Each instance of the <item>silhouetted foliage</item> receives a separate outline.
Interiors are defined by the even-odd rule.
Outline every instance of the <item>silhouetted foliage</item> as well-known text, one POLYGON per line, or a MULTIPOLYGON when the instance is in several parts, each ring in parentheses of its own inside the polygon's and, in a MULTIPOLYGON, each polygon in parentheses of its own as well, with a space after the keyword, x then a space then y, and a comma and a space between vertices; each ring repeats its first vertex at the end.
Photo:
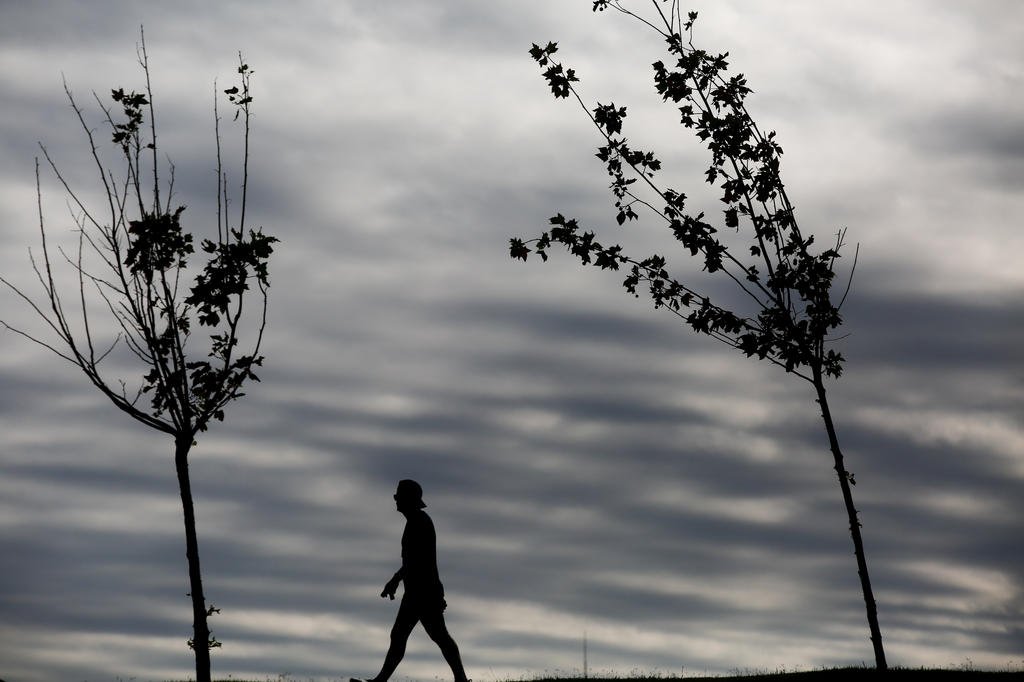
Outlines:
POLYGON ((687 209, 687 194, 659 183, 662 165, 654 152, 636 148, 623 133, 628 108, 611 103, 588 107, 577 90, 578 75, 555 59, 557 43, 534 44, 530 50, 555 98, 575 98, 604 139, 596 154, 608 172, 617 225, 637 221, 644 212, 668 229, 687 254, 700 259, 704 272, 731 280, 755 312, 745 313, 728 309, 669 272, 666 258, 658 254, 637 258, 624 253, 622 245, 605 245, 575 219, 559 214, 550 219, 550 228, 535 239, 510 239, 510 256, 526 261, 532 253, 546 261, 552 245, 562 246, 586 266, 627 272, 622 287, 635 296, 645 289, 656 308, 665 308, 681 318, 696 332, 709 335, 749 356, 768 360, 812 384, 821 409, 849 517, 878 669, 886 665, 857 517, 850 490, 854 477, 846 471, 826 399, 824 378, 841 376, 843 356, 829 347, 829 334, 842 324, 840 310, 850 283, 837 304, 832 298, 836 262, 844 243, 845 230, 839 230, 832 246, 815 252, 815 237, 802 231, 780 175, 782 149, 773 131, 763 132, 751 117, 744 102, 751 91, 743 74, 729 73, 728 53, 712 54, 693 44, 694 11, 684 16, 677 1, 651 0, 655 13, 647 19, 614 0, 596 0, 593 11, 614 9, 635 19, 657 32, 665 42, 669 59, 653 63, 655 90, 680 114, 680 124, 694 133, 710 152, 711 162, 704 172, 706 182, 721 191, 722 214, 719 220, 687 209), (740 252, 722 237, 723 229, 739 234, 744 229, 750 238, 740 252))
POLYGON ((159 158, 149 66, 143 35, 137 54, 146 82, 143 92, 112 90, 111 97, 119 113, 96 97, 123 165, 117 173, 105 163, 85 115, 65 83, 66 95, 88 140, 105 203, 100 209, 88 206, 41 144, 42 153, 70 200, 78 230, 77 257, 59 251, 76 275, 78 312, 67 305, 56 282, 44 223, 38 158, 35 164, 43 263, 30 256, 44 295, 42 304, 5 279, 0 280, 29 304, 61 342, 54 344, 2 322, 5 327, 44 346, 83 371, 95 387, 130 417, 175 438, 175 461, 185 520, 186 543, 194 621, 190 645, 195 651, 197 681, 210 680, 210 649, 222 646, 210 633, 206 618, 220 610, 205 603, 187 458, 198 433, 224 418, 227 404, 243 395, 240 388, 248 381, 259 381, 254 369, 264 362, 260 350, 265 325, 269 277, 267 265, 277 239, 246 225, 246 215, 252 71, 239 54, 239 85, 225 91, 243 125, 242 181, 237 222, 229 221, 229 184, 221 162, 219 118, 215 98, 214 111, 217 169, 216 192, 217 199, 216 234, 202 239, 200 249, 207 257, 198 272, 189 268, 195 255, 194 236, 183 226, 186 206, 173 204, 174 166, 159 158), (123 379, 110 380, 100 365, 117 347, 127 348, 141 366, 141 380, 132 392, 123 379), (118 331, 110 345, 97 346, 99 328, 90 318, 92 296, 110 313, 118 331), (253 342, 246 353, 239 350, 245 300, 255 294, 259 299, 253 342), (197 355, 197 336, 209 339, 197 355), (87 257, 97 259, 95 267, 87 264, 87 257))

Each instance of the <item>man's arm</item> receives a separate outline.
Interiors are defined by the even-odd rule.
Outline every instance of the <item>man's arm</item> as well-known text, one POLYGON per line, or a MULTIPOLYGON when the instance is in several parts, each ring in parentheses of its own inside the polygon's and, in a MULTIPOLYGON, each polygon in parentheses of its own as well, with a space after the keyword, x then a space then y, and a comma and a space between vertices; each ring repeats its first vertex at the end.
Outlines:
POLYGON ((404 579, 404 567, 399 569, 387 583, 381 593, 381 598, 388 597, 392 600, 395 600, 395 595, 398 585, 404 579))

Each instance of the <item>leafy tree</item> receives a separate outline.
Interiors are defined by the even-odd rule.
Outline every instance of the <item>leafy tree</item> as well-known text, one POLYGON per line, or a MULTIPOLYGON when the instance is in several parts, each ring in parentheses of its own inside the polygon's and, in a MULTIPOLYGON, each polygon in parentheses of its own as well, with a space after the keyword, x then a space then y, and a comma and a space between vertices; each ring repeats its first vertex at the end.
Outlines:
POLYGON ((612 8, 639 21, 660 34, 667 46, 668 60, 653 63, 654 84, 661 97, 678 109, 683 127, 692 130, 712 154, 705 181, 721 190, 724 208, 720 220, 687 210, 687 195, 657 182, 661 163, 654 153, 634 147, 622 133, 627 107, 599 103, 589 109, 578 92, 576 72, 554 60, 558 44, 534 45, 530 51, 556 99, 574 97, 604 139, 596 154, 608 171, 618 225, 637 220, 644 211, 669 229, 690 256, 700 258, 705 272, 732 282, 742 294, 746 310, 732 311, 669 273, 666 258, 657 254, 638 259, 625 254, 621 245, 606 246, 574 219, 558 214, 550 219, 551 228, 532 240, 510 239, 510 256, 525 260, 533 253, 546 261, 552 245, 561 245, 585 265, 627 272, 622 286, 633 295, 646 288, 656 308, 668 309, 697 332, 709 335, 749 356, 769 361, 811 385, 819 405, 848 517, 878 670, 887 668, 857 513, 850 493, 855 478, 845 467, 826 393, 825 378, 838 378, 842 371, 843 355, 828 347, 831 333, 841 324, 840 310, 850 283, 837 303, 831 299, 836 267, 846 230, 840 230, 833 245, 818 252, 813 249, 815 237, 802 231, 779 173, 782 151, 774 132, 763 132, 751 117, 744 103, 751 90, 742 74, 729 75, 727 54, 713 54, 693 46, 694 11, 684 17, 677 1, 650 0, 656 11, 646 18, 616 0, 594 0, 594 12, 612 8), (749 240, 738 249, 727 233, 748 235, 749 240))
POLYGON ((68 196, 77 228, 77 254, 58 250, 74 275, 73 296, 65 297, 57 283, 44 224, 38 158, 35 166, 43 262, 29 255, 44 294, 40 303, 3 277, 1 281, 28 303, 60 342, 53 343, 1 322, 5 327, 45 347, 83 371, 92 384, 120 410, 140 422, 173 437, 176 472, 183 506, 194 635, 187 643, 195 652, 197 681, 210 681, 210 649, 222 646, 211 633, 206 619, 220 610, 207 602, 203 592, 188 459, 198 434, 224 418, 226 405, 241 396, 244 382, 259 380, 254 371, 264 360, 259 353, 265 327, 269 281, 268 261, 277 239, 247 225, 246 215, 252 71, 239 54, 239 84, 224 91, 242 121, 241 193, 237 215, 229 216, 229 184, 221 159, 220 119, 214 102, 217 181, 216 232, 199 243, 206 260, 198 270, 189 267, 195 251, 193 234, 184 227, 185 206, 174 204, 174 165, 159 158, 148 58, 143 34, 137 52, 146 83, 144 92, 112 90, 113 105, 106 105, 94 94, 110 132, 118 162, 117 171, 103 160, 99 143, 66 83, 65 92, 88 141, 103 201, 99 208, 87 206, 82 193, 74 189, 44 146, 41 152, 68 196), (123 379, 112 380, 103 362, 116 349, 127 349, 141 367, 141 378, 131 390, 123 379), (244 302, 256 295, 255 320, 243 325, 244 302), (97 325, 90 313, 98 306, 108 312, 114 324, 97 325), (247 353, 240 347, 243 327, 256 335, 247 353))

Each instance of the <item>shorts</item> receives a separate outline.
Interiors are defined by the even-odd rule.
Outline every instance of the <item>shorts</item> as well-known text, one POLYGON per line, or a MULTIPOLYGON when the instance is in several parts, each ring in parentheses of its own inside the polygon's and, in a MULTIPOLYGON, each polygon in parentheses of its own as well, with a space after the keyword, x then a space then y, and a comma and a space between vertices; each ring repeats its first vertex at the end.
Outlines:
POLYGON ((400 607, 400 611, 407 611, 410 615, 414 615, 419 619, 425 616, 436 616, 442 614, 445 610, 447 606, 443 594, 437 594, 423 593, 406 591, 403 595, 400 607))

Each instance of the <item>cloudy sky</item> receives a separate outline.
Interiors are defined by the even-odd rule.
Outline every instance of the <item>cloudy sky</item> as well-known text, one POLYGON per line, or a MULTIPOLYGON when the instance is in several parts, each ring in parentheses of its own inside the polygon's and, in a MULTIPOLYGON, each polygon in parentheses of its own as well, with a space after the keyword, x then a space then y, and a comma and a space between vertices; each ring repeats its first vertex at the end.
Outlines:
MULTIPOLYGON (((223 612, 213 619, 215 675, 331 679, 377 672, 396 605, 377 595, 398 564, 402 521, 390 498, 398 478, 419 479, 436 526, 449 625, 477 682, 580 669, 585 631, 591 671, 686 673, 872 663, 872 654, 845 513, 809 385, 771 366, 746 359, 622 292, 618 276, 581 268, 562 253, 546 264, 509 261, 507 239, 535 235, 556 211, 576 216, 602 234, 666 252, 682 276, 699 272, 650 222, 617 229, 593 131, 577 107, 551 98, 527 52, 532 42, 557 40, 589 99, 628 105, 627 135, 663 156, 666 180, 718 214, 715 195, 702 182, 705 154, 652 91, 649 64, 662 56, 660 42, 625 16, 590 13, 590 0, 452 0, 444 2, 0 2, 0 273, 35 292, 27 251, 38 242, 33 163, 42 141, 83 194, 95 197, 96 179, 62 88, 62 74, 83 104, 114 87, 141 88, 134 50, 144 23, 163 147, 177 166, 176 188, 190 226, 202 233, 213 221, 212 82, 231 83, 239 49, 256 71, 250 216, 277 237, 263 378, 198 445, 192 465, 206 593, 223 612)), ((756 91, 748 104, 762 127, 779 131, 787 186, 802 226, 827 240, 844 225, 861 250, 853 291, 844 309, 846 374, 829 389, 859 508, 890 665, 1024 666, 1024 268, 1024 50, 1024 10, 1017 1, 753 2, 696 0, 699 44, 729 53, 756 91)), ((0 378, 0 675, 9 680, 179 680, 193 671, 182 522, 169 439, 116 412, 68 363, 5 331, 0 378)), ((425 680, 449 676, 436 647, 418 630, 397 676, 425 680)), ((43 174, 44 207, 53 240, 69 242, 73 225, 60 186, 43 174)), ((39 331, 26 307, 7 291, 0 298, 3 320, 39 331)))

